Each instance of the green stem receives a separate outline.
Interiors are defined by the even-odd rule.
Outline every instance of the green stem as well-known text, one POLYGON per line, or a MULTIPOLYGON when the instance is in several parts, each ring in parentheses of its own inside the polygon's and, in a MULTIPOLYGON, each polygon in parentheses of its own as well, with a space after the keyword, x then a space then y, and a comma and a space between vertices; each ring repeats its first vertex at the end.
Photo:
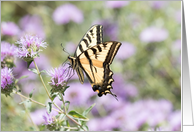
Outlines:
POLYGON ((81 126, 83 125, 80 125, 77 121, 72 118, 67 114, 65 114, 67 113, 62 110, 61 109, 60 107, 53 102, 51 97, 50 96, 47 88, 44 82, 40 72, 36 63, 34 59, 33 62, 34 60, 34 64, 36 68, 38 74, 45 89, 48 96, 52 102, 61 112, 60 113, 62 112, 63 113, 71 120, 78 125, 85 131, 87 131, 81 126))
MULTIPOLYGON (((13 91, 14 93, 24 98, 29 100, 34 103, 38 104, 44 107, 46 107, 46 105, 32 99, 25 96, 20 93, 16 92, 18 91, 13 91)), ((64 113, 54 108, 51 108, 54 110, 60 113, 64 113)))
POLYGON ((34 59, 34 64, 36 68, 38 74, 43 85, 45 89, 48 96, 54 105, 62 112, 62 111, 59 106, 58 106, 53 102, 48 90, 44 82, 40 72, 36 63, 34 59))
MULTIPOLYGON (((33 121, 26 106, 24 103, 23 105, 26 111, 27 116, 29 117, 32 123, 35 127, 36 131, 38 131, 39 130, 37 126, 33 121)), ((24 101, 22 97, 20 96, 21 101, 23 102, 24 101)), ((19 89, 18 85, 16 85, 17 91, 19 89)))
POLYGON ((71 120, 78 125, 85 131, 87 131, 81 126, 83 125, 81 125, 75 120, 69 116, 66 112, 67 112, 65 106, 65 102, 61 93, 60 92, 62 99, 62 100, 64 107, 64 114, 71 120))

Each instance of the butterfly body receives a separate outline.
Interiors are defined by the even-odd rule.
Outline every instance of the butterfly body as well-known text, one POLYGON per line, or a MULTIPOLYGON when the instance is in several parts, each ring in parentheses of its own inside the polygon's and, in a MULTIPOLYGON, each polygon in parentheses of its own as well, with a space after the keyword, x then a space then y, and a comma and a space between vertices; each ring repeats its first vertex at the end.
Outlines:
POLYGON ((120 42, 112 41, 106 42, 102 42, 102 26, 100 25, 93 25, 89 30, 84 36, 80 42, 75 52, 74 57, 70 56, 68 56, 68 61, 69 59, 72 68, 77 72, 80 81, 83 85, 84 79, 84 72, 87 77, 94 91, 97 92, 99 97, 100 97, 104 94, 105 96, 107 93, 111 94, 116 97, 110 90, 110 89, 114 89, 112 87, 112 82, 114 81, 113 77, 112 79, 113 73, 110 69, 110 67, 109 67, 113 60, 121 44, 120 42))

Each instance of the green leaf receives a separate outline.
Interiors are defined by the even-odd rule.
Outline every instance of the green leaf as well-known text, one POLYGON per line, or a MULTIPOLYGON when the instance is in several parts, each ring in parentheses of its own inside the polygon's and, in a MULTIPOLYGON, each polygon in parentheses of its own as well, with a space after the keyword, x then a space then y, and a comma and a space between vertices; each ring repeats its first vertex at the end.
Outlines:
POLYGON ((63 98, 61 94, 57 94, 58 97, 61 102, 63 99, 63 98))
POLYGON ((52 110, 52 102, 48 102, 47 106, 46 106, 48 114, 50 114, 52 110))
POLYGON ((31 98, 33 94, 34 89, 30 92, 29 97, 31 98))
POLYGON ((66 122, 66 126, 69 127, 70 127, 70 125, 67 119, 66 122))
POLYGON ((83 125, 82 127, 86 130, 89 131, 89 129, 87 125, 83 125))
POLYGON ((88 114, 95 105, 95 104, 96 103, 92 104, 89 108, 84 111, 82 115, 85 116, 88 114))
POLYGON ((57 97, 58 93, 51 93, 51 99, 52 101, 56 98, 54 97, 57 97))
POLYGON ((26 75, 21 76, 19 79, 16 79, 15 84, 17 84, 19 80, 29 77, 26 75))
POLYGON ((38 74, 38 71, 34 68, 30 69, 27 70, 34 72, 32 73, 38 74))
POLYGON ((59 119, 59 120, 63 120, 64 119, 66 115, 65 114, 60 114, 59 119))
POLYGON ((84 121, 88 121, 90 120, 86 117, 75 111, 71 111, 67 114, 69 115, 76 119, 78 119, 84 121))
POLYGON ((66 112, 67 112, 69 107, 70 101, 65 101, 65 104, 67 103, 67 105, 65 105, 65 108, 66 112))
POLYGON ((46 70, 42 70, 42 71, 39 72, 41 73, 47 73, 46 70))
POLYGON ((71 86, 67 86, 63 89, 62 93, 64 96, 64 92, 71 86))
POLYGON ((29 109, 31 106, 31 101, 28 99, 27 99, 23 101, 18 104, 24 104, 26 107, 27 108, 29 109))

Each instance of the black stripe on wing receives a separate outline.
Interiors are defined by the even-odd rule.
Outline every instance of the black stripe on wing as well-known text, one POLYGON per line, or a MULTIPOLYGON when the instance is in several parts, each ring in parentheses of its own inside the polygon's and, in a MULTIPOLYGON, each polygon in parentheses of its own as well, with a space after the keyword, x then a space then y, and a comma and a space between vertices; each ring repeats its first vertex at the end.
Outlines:
POLYGON ((94 46, 102 43, 103 41, 103 29, 102 25, 95 25, 93 26, 88 30, 79 43, 79 44, 75 52, 74 57, 78 57, 83 51, 85 51, 90 48, 94 46))

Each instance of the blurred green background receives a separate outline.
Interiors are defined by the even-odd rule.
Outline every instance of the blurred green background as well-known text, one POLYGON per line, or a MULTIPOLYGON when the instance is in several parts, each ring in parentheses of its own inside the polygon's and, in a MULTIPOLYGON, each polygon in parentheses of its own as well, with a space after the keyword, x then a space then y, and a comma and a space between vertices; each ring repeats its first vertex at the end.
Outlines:
MULTIPOLYGON (((164 130, 180 130, 181 127, 174 128, 171 122, 172 119, 168 119, 173 112, 181 110, 181 26, 180 17, 181 1, 163 2, 148 2, 134 1, 121 4, 112 5, 104 1, 74 1, 70 2, 60 1, 55 2, 47 1, 3 1, 1 4, 1 22, 14 22, 18 27, 20 31, 17 35, 5 35, 1 31, 1 41, 6 41, 13 44, 21 37, 23 33, 32 33, 41 36, 48 43, 48 47, 43 50, 38 65, 43 69, 48 69, 52 67, 58 67, 66 60, 68 55, 62 50, 61 43, 72 56, 76 47, 83 36, 90 27, 95 24, 102 24, 104 27, 104 41, 117 41, 123 43, 118 54, 110 67, 114 73, 113 92, 118 95, 119 103, 112 97, 105 99, 108 95, 100 98, 93 92, 91 87, 87 86, 91 96, 89 97, 90 103, 96 103, 97 108, 88 116, 94 123, 89 123, 89 130, 147 130, 157 126, 164 128, 164 130), (100 122, 96 123, 95 119, 104 119, 106 122, 106 117, 110 117, 111 113, 118 111, 123 107, 134 104, 140 101, 152 100, 156 102, 161 99, 167 100, 172 106, 170 114, 164 114, 165 118, 157 124, 152 126, 147 126, 143 123, 136 128, 124 128, 120 125, 116 127, 104 128, 100 128, 100 122), (57 24, 53 14, 59 6, 69 4, 76 6, 75 14, 70 8, 66 10, 66 16, 61 16, 62 21, 68 19, 72 19, 65 23, 57 24), (107 110, 107 108, 111 103, 112 110, 107 110), (96 129, 91 125, 98 124, 96 129), (25 20, 23 18, 28 15, 25 20), (75 19, 80 17, 80 20, 75 19), (130 91, 135 92, 130 94, 130 91), (112 106, 113 103, 117 106, 112 106)), ((34 126, 29 119, 23 106, 18 103, 22 101, 16 94, 10 97, 6 97, 1 94, 1 130, 6 131, 25 131, 34 130, 34 126)), ((25 82, 20 82, 20 87, 24 89, 23 94, 28 95, 34 87, 36 91, 32 98, 43 103, 49 100, 44 90, 37 77, 26 72, 31 78, 25 82)), ((75 86, 76 92, 81 92, 84 85, 78 82, 77 73, 69 84, 70 90, 77 81, 80 85, 75 86)), ((15 61, 22 63, 24 66, 17 64, 20 69, 14 68, 16 78, 20 76, 19 72, 27 71, 26 64, 19 59, 15 61)), ((70 104, 72 109, 76 109, 77 111, 81 111, 89 106, 83 102, 78 105, 75 103, 70 104)), ((29 111, 35 115, 35 112, 40 109, 44 109, 42 107, 32 103, 29 111)), ((44 74, 44 82, 48 82, 50 78, 44 74)), ((38 127, 41 128, 41 124, 37 123, 38 127)), ((65 14, 59 11, 57 14, 65 14)), ((72 98, 68 98, 71 103, 72 98)), ((36 120, 43 117, 39 116, 36 120)), ((36 125, 35 119, 33 120, 36 125)), ((1 30, 3 28, 1 24, 1 30)))

